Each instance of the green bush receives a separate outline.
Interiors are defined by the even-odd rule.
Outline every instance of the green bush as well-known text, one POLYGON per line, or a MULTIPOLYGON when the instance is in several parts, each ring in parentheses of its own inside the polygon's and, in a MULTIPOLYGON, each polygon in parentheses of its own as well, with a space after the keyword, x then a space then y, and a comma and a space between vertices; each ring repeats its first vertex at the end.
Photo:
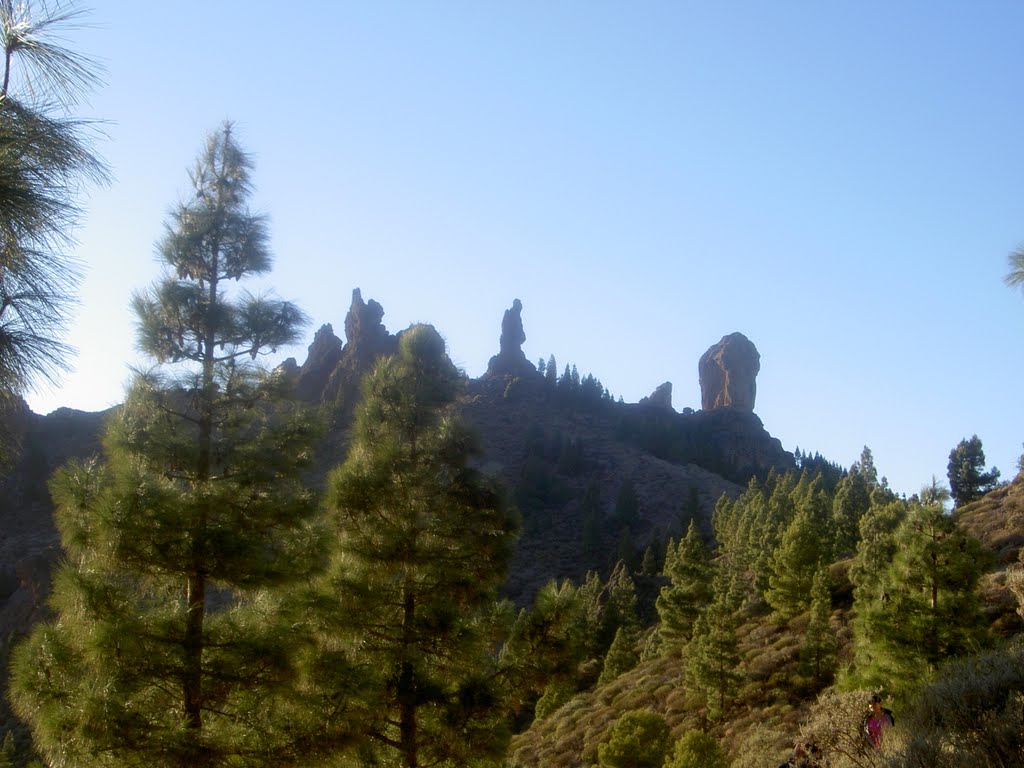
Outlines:
POLYGON ((664 768, 728 768, 728 761, 717 740, 712 736, 701 731, 691 730, 686 733, 676 742, 673 756, 664 763, 664 768))
POLYGON ((671 736, 669 726, 661 715, 643 709, 627 711, 610 730, 606 741, 598 747, 599 764, 604 768, 662 768, 671 744, 671 736))

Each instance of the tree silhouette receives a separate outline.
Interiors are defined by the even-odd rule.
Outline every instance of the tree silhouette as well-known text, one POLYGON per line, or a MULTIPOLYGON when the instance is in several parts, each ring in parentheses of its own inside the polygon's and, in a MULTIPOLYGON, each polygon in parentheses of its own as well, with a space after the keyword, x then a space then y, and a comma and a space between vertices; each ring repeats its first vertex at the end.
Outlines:
POLYGON ((951 450, 947 467, 952 498, 957 506, 976 500, 995 487, 1000 475, 999 469, 994 468, 984 473, 985 457, 981 441, 976 434, 969 439, 963 439, 951 450))
POLYGON ((287 398, 287 383, 258 364, 259 355, 296 340, 304 315, 290 302, 229 293, 229 284, 270 270, 263 219, 248 212, 250 162, 227 124, 210 136, 192 175, 193 197, 176 210, 159 249, 166 268, 161 281, 132 299, 139 325, 139 345, 160 364, 153 371, 137 373, 124 404, 108 424, 104 445, 105 460, 74 463, 58 472, 52 484, 62 542, 68 558, 55 579, 53 603, 58 619, 39 627, 16 653, 12 686, 15 708, 31 725, 36 744, 54 765, 222 766, 241 762, 276 765, 307 739, 296 719, 294 650, 302 635, 300 619, 291 615, 284 588, 307 580, 321 558, 312 521, 319 507, 301 479, 319 431, 311 414, 287 398))

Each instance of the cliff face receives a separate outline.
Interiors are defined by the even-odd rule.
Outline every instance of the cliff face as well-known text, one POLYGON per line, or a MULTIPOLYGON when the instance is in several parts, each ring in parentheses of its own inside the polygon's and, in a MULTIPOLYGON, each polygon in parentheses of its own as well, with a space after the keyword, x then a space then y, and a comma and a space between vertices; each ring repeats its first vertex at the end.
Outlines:
MULTIPOLYGON (((757 351, 740 333, 723 339, 727 349, 718 358, 721 394, 714 409, 676 413, 671 404, 672 382, 662 383, 651 396, 634 405, 591 399, 585 402, 571 392, 554 389, 527 359, 521 348, 525 338, 522 303, 516 298, 501 319, 497 351, 482 378, 469 382, 461 411, 481 436, 480 466, 503 479, 523 517, 523 528, 505 592, 515 599, 528 602, 535 590, 552 578, 582 579, 588 569, 606 570, 618 555, 624 529, 639 552, 654 540, 684 533, 687 515, 695 517, 710 537, 710 516, 721 493, 738 494, 751 476, 794 467, 793 457, 767 431, 752 410, 757 351), (616 498, 627 479, 639 498, 637 517, 626 524, 616 516, 616 498), (738 391, 750 392, 749 403, 736 396, 738 391)), ((364 303, 357 288, 345 322, 346 344, 342 344, 327 325, 319 330, 305 362, 293 370, 300 395, 311 402, 336 403, 336 423, 319 461, 322 474, 344 459, 347 432, 362 377, 380 356, 395 352, 400 334, 390 336, 381 323, 385 310, 374 300, 364 303)))
MULTIPOLYGON (((523 516, 523 531, 506 590, 516 600, 527 602, 537 588, 551 578, 581 578, 588 569, 606 569, 618 553, 623 527, 639 551, 654 539, 679 534, 689 518, 696 518, 710 536, 710 514, 721 493, 737 494, 751 475, 792 467, 793 460, 750 409, 736 406, 678 414, 671 406, 671 384, 667 382, 639 404, 587 401, 554 389, 523 355, 522 303, 516 299, 500 323, 499 349, 482 378, 468 382, 462 413, 480 431, 482 468, 503 478, 523 516), (637 507, 634 518, 624 522, 616 514, 616 500, 625 481, 636 491, 637 507)), ((23 631, 43 612, 51 568, 61 553, 46 483, 54 470, 70 458, 98 454, 104 413, 84 413, 62 409, 44 417, 28 413, 17 428, 23 432, 21 459, 0 485, 0 634, 23 631)), ((382 323, 384 309, 376 300, 364 301, 357 288, 344 321, 346 341, 342 342, 328 324, 318 330, 302 365, 290 360, 281 367, 294 379, 297 393, 303 400, 324 405, 332 424, 319 456, 315 484, 346 457, 347 434, 363 376, 381 356, 395 352, 400 334, 390 334, 382 323)))

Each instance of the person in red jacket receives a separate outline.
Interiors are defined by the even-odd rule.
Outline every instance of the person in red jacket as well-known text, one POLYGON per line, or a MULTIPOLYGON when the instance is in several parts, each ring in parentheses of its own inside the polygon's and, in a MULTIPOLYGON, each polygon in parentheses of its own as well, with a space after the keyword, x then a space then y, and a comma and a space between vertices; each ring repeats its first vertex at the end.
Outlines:
POLYGON ((872 696, 869 702, 868 713, 865 721, 864 730, 869 740, 874 748, 880 748, 884 731, 894 725, 894 717, 892 711, 882 706, 882 699, 877 694, 872 696))

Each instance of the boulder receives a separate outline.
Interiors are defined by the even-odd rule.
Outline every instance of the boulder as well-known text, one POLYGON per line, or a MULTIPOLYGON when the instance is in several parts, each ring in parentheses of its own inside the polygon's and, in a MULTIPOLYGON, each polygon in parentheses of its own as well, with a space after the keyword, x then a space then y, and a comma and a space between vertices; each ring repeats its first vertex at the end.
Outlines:
POLYGON ((760 356, 754 344, 741 333, 736 332, 725 336, 702 355, 699 362, 699 379, 703 409, 708 410, 729 406, 746 411, 753 411, 756 393, 756 378, 760 365, 760 356))

